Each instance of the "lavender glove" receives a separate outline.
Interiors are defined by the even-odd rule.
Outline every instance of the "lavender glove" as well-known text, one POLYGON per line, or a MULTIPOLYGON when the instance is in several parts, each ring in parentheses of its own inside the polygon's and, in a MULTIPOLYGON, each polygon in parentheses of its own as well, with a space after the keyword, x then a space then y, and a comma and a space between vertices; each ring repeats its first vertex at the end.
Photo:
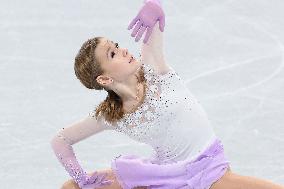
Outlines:
POLYGON ((105 180, 105 178, 107 174, 100 174, 96 171, 90 176, 82 169, 77 160, 70 142, 68 139, 61 134, 57 134, 57 136, 52 139, 51 144, 52 148, 61 164, 65 167, 65 169, 74 180, 79 186, 80 188, 85 189, 95 189, 93 188, 109 185, 113 182, 110 180, 105 180))
POLYGON ((136 24, 136 25, 132 33, 131 36, 134 37, 136 36, 135 41, 139 41, 143 34, 147 27, 147 32, 143 41, 144 43, 148 43, 147 42, 157 21, 159 21, 159 27, 162 33, 164 31, 165 21, 165 15, 163 9, 161 8, 161 4, 159 0, 144 0, 144 5, 140 10, 136 17, 132 20, 128 27, 128 30, 132 29, 132 27, 136 24), (137 25, 136 23, 138 21, 137 25))

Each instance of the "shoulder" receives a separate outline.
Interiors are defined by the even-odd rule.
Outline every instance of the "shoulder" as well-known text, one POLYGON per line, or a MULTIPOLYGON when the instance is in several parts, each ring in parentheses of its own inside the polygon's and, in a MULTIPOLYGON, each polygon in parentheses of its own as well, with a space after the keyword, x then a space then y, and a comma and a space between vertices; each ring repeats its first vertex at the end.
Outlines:
POLYGON ((157 65, 153 64, 155 65, 151 64, 143 64, 146 72, 149 73, 153 73, 154 75, 161 76, 168 74, 170 72, 174 71, 172 67, 170 65, 166 64, 157 65))
POLYGON ((96 121, 97 125, 98 125, 105 130, 113 130, 114 128, 114 124, 112 124, 105 120, 104 116, 100 113, 98 114, 97 119, 95 115, 95 110, 93 110, 89 112, 88 117, 95 121, 96 121))
POLYGON ((153 68, 155 69, 157 74, 159 75, 163 75, 168 73, 168 72, 172 70, 170 66, 167 64, 163 64, 155 67, 153 68))

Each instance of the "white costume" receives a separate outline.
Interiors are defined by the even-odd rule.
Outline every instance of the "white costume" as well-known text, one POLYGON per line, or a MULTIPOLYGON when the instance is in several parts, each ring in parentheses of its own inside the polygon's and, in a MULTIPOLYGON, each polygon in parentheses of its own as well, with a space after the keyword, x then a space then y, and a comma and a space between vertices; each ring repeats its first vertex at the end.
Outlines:
MULTIPOLYGON (((146 96, 143 102, 133 113, 127 114, 119 121, 115 124, 111 124, 105 121, 107 128, 105 129, 112 129, 124 133, 135 140, 141 142, 151 145, 156 152, 155 157, 162 162, 167 162, 193 159, 213 141, 216 137, 205 112, 192 93, 187 89, 186 85, 180 76, 170 66, 170 71, 167 73, 162 75, 157 73, 151 65, 145 64, 141 64, 144 70, 146 81, 146 96)), ((89 115, 94 117, 94 110, 89 115)))

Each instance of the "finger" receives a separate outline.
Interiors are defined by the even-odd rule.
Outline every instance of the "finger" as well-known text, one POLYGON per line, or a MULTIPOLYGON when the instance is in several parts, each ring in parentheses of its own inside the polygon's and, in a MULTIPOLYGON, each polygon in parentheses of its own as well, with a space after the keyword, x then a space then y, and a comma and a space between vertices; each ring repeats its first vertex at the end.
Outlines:
POLYGON ((85 189, 94 189, 99 187, 100 188, 103 186, 111 185, 113 182, 114 181, 107 181, 109 182, 105 182, 99 183, 98 182, 88 185, 89 186, 82 188, 85 189))
POLYGON ((153 28, 152 27, 148 27, 147 30, 147 32, 144 38, 143 42, 146 43, 147 43, 150 36, 152 32, 153 28))
POLYGON ((132 29, 132 28, 136 23, 138 19, 137 18, 136 16, 131 22, 128 27, 128 30, 132 29))
POLYGON ((98 173, 96 172, 89 178, 89 182, 92 183, 96 182, 96 181, 98 178, 98 173))
POLYGON ((93 176, 93 177, 89 179, 89 184, 96 183, 98 178, 95 176, 93 176))
POLYGON ((147 27, 142 25, 135 39, 136 42, 139 41, 143 34, 146 29, 146 28, 147 27))
POLYGON ((104 173, 100 175, 99 176, 97 182, 100 183, 106 178, 107 174, 108 173, 104 173))
POLYGON ((136 36, 137 33, 139 29, 143 22, 142 21, 138 21, 138 22, 135 27, 131 35, 132 37, 136 36))
POLYGON ((162 32, 164 31, 165 23, 165 16, 161 16, 163 17, 160 17, 159 22, 159 27, 162 32))
POLYGON ((102 184, 102 186, 110 185, 115 181, 111 180, 106 180, 108 181, 104 181, 100 184, 102 184))

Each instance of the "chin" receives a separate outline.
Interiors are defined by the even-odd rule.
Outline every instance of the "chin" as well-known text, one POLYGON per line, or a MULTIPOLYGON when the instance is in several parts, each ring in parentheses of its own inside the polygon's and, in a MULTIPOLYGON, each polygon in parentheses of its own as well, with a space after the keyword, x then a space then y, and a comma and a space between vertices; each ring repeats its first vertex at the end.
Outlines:
POLYGON ((136 61, 135 64, 137 64, 137 68, 138 70, 142 68, 142 63, 140 61, 136 61))

